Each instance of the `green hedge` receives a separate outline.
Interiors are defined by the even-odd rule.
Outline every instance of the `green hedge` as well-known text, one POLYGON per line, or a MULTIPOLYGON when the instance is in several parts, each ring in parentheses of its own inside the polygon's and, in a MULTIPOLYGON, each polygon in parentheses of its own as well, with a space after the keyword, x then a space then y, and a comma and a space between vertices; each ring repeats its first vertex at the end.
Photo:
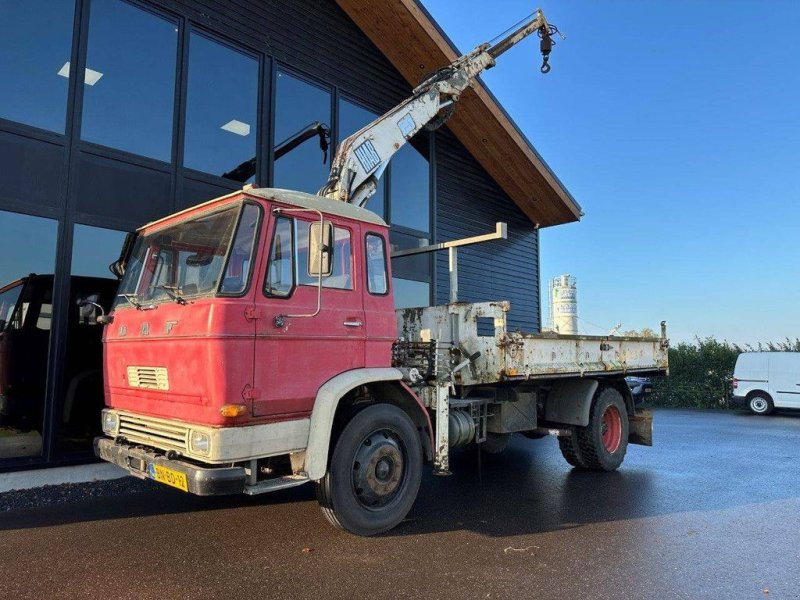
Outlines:
POLYGON ((653 394, 647 401, 648 405, 670 407, 728 408, 728 395, 736 359, 741 352, 752 351, 800 351, 800 338, 793 340, 787 339, 782 342, 741 346, 725 341, 719 341, 712 337, 697 338, 694 343, 681 343, 669 350, 670 375, 666 377, 653 378, 653 394))

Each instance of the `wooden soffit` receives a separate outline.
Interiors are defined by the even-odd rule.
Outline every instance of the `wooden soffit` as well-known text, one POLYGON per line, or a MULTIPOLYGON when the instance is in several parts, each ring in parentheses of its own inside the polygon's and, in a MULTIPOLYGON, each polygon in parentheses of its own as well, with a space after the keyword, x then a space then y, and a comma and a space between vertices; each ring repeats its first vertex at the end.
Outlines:
MULTIPOLYGON (((490 175, 530 219, 535 224, 545 227, 579 220, 582 214, 579 206, 480 81, 475 81, 470 89, 463 94, 447 126, 490 175)), ((454 61, 458 54, 429 15, 413 0, 336 0, 339 5, 413 87, 426 75, 454 61)))

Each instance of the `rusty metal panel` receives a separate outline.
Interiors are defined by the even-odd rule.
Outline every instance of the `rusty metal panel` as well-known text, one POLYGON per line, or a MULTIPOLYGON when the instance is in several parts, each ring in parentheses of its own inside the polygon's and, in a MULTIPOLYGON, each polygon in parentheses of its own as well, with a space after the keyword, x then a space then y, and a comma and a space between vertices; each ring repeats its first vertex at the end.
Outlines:
POLYGON ((434 339, 439 345, 450 349, 450 368, 467 359, 469 365, 452 375, 454 383, 461 385, 474 385, 508 381, 518 381, 578 376, 621 375, 638 372, 665 373, 668 366, 667 354, 668 342, 665 338, 639 338, 607 336, 555 335, 551 334, 527 335, 507 332, 506 315, 509 309, 509 302, 459 303, 421 308, 396 310, 399 335, 408 342, 429 342, 434 339), (478 335, 478 318, 492 318, 494 325, 494 335, 478 335))

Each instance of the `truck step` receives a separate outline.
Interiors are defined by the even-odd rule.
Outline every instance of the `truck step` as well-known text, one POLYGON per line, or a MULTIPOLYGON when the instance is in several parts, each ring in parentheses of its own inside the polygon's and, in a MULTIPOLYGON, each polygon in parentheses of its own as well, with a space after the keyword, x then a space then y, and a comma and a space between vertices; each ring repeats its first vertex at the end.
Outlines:
POLYGON ((276 491, 302 485, 310 480, 306 475, 290 475, 267 480, 258 483, 254 485, 249 485, 245 487, 244 492, 249 495, 254 495, 276 491))

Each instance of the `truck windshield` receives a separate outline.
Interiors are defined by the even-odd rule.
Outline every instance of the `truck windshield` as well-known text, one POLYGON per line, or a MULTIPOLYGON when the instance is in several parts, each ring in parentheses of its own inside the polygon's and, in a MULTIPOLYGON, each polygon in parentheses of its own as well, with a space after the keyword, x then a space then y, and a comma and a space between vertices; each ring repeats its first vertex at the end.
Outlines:
POLYGON ((142 307, 164 302, 178 302, 183 304, 188 300, 217 293, 238 294, 246 289, 252 259, 253 247, 261 210, 254 204, 238 204, 209 214, 205 214, 157 231, 139 236, 132 251, 114 307, 127 306, 142 307))

